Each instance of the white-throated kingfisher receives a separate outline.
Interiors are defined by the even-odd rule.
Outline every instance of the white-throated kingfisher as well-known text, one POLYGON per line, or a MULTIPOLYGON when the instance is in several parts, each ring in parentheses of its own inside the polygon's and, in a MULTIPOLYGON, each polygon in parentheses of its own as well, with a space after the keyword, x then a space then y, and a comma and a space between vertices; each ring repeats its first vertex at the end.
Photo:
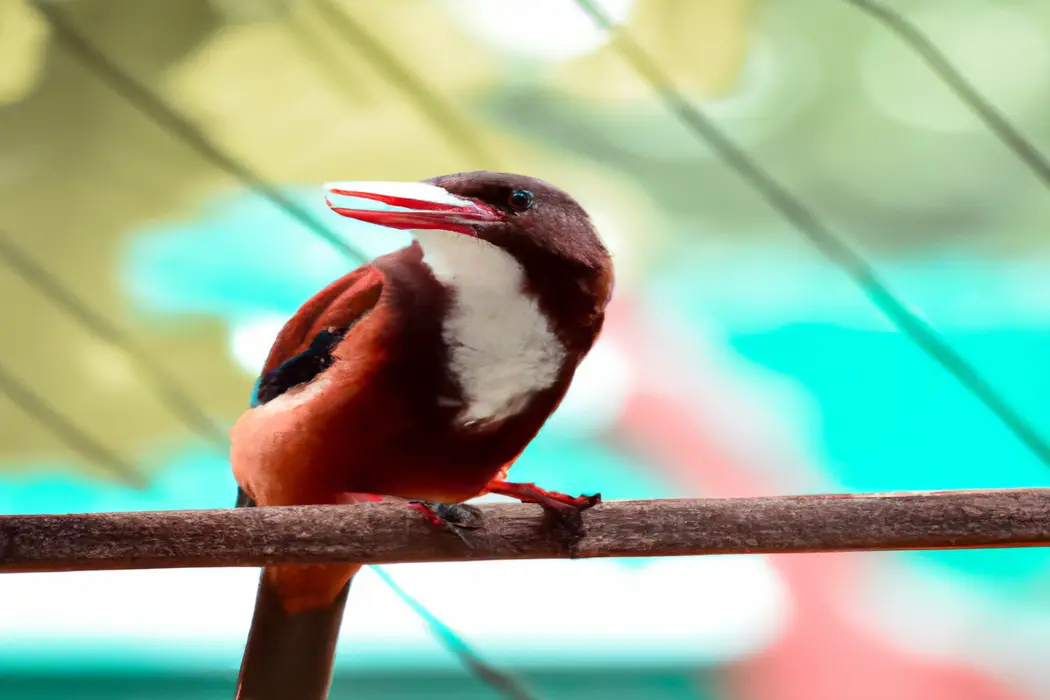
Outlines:
MULTIPOLYGON (((433 522, 456 527, 458 503, 490 492, 572 513, 595 504, 599 497, 574 497, 504 480, 510 467, 562 400, 579 364, 598 337, 613 287, 613 263, 587 213, 571 196, 550 184, 525 176, 481 171, 440 176, 423 182, 347 182, 326 184, 331 209, 342 216, 408 231, 414 240, 409 246, 365 264, 320 291, 300 308, 277 335, 258 382, 251 406, 231 429, 231 461, 240 490, 238 506, 341 504, 392 496, 408 500, 433 522), (342 197, 379 201, 384 209, 339 206, 342 197)), ((242 700, 319 700, 327 695, 338 632, 350 581, 360 565, 268 566, 263 572, 236 695, 242 700)))

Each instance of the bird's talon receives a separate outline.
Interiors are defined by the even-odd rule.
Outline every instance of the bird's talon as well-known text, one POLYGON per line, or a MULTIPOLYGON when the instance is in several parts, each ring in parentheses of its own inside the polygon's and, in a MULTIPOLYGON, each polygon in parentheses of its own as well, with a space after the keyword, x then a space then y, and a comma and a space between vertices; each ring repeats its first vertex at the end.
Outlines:
POLYGON ((602 501, 600 492, 592 495, 581 495, 572 499, 572 506, 578 511, 582 511, 600 504, 602 501))
POLYGON ((471 545, 463 530, 474 530, 482 527, 481 518, 481 513, 476 507, 462 503, 450 504, 418 500, 409 501, 409 507, 422 513, 432 525, 456 534, 466 545, 471 545))
POLYGON ((585 530, 582 516, 582 512, 602 502, 600 494, 571 497, 561 494, 555 494, 547 492, 548 498, 541 499, 539 504, 548 515, 548 521, 556 536, 567 544, 570 552, 570 557, 575 557, 575 546, 583 536, 585 530))

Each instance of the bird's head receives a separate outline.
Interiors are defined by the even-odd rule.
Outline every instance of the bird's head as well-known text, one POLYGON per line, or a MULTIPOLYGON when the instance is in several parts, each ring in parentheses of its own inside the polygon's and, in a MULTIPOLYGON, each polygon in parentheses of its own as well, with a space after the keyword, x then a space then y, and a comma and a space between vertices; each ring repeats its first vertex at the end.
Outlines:
POLYGON ((567 192, 541 180, 521 175, 478 171, 438 176, 422 182, 333 182, 325 185, 331 195, 374 200, 393 207, 381 210, 337 206, 329 197, 328 204, 336 213, 350 218, 409 231, 424 250, 424 258, 438 276, 468 284, 502 274, 508 262, 523 270, 523 286, 563 328, 598 321, 613 289, 612 260, 586 211, 567 192))

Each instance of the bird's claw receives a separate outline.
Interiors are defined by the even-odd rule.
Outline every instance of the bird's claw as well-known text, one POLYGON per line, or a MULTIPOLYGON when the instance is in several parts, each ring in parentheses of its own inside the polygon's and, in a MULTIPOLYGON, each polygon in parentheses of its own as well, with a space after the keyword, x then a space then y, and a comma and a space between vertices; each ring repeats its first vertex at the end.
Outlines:
POLYGON ((554 532, 556 537, 568 546, 572 557, 577 544, 584 534, 584 526, 582 516, 583 511, 600 503, 600 493, 592 496, 583 495, 567 500, 546 500, 540 503, 547 517, 549 526, 554 532))
POLYGON ((573 496, 558 492, 545 490, 530 483, 516 483, 501 481, 492 481, 487 488, 491 492, 516 498, 524 502, 537 504, 541 506, 548 518, 548 522, 557 537, 567 544, 572 557, 577 543, 585 535, 581 512, 602 502, 600 494, 573 496))
POLYGON ((486 488, 487 492, 512 497, 526 503, 536 503, 550 511, 568 514, 573 513, 577 514, 600 503, 602 498, 600 494, 573 496, 558 492, 543 489, 531 483, 517 483, 498 480, 492 480, 486 488))
POLYGON ((575 497, 571 497, 567 495, 553 492, 547 492, 548 499, 539 502, 540 505, 553 511, 564 514, 573 514, 578 515, 583 511, 601 503, 601 497, 600 493, 589 495, 580 495, 575 497))
POLYGON ((418 500, 410 500, 408 506, 414 510, 420 511, 432 525, 455 534, 466 544, 470 547, 470 542, 464 531, 482 528, 481 513, 476 507, 462 503, 449 504, 438 502, 418 500))

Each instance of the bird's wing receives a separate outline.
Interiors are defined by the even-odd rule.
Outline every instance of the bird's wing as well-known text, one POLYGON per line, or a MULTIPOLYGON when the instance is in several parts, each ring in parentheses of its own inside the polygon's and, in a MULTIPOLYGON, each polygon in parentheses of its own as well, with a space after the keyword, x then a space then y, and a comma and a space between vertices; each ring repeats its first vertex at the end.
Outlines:
POLYGON ((356 324, 374 308, 380 297, 384 283, 383 272, 370 265, 364 265, 329 285, 305 303, 280 331, 270 351, 261 375, 254 388, 251 403, 253 407, 267 403, 292 387, 309 381, 332 363, 331 352, 356 324))

